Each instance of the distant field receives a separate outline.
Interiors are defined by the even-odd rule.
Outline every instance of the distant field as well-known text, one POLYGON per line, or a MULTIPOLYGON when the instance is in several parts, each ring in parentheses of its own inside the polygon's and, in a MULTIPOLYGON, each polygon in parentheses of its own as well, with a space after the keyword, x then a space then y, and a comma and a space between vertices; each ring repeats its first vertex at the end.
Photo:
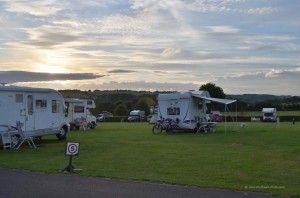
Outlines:
MULTIPOLYGON (((300 135, 300 124, 282 123, 278 127, 273 123, 246 123, 245 136, 245 145, 241 145, 241 131, 240 124, 226 123, 227 134, 225 135, 225 125, 219 122, 216 133, 199 134, 178 132, 173 134, 164 133, 156 135, 152 134, 151 129, 152 125, 145 123, 100 123, 95 130, 87 131, 76 131, 68 133, 68 141, 80 142, 79 156, 73 158, 74 167, 82 169, 79 175, 148 181, 213 188, 218 188, 234 190, 264 192, 279 195, 300 196, 300 167, 300 149, 299 145, 300 135)), ((0 167, 43 172, 59 173, 68 163, 69 158, 65 154, 65 148, 66 142, 58 142, 54 136, 48 136, 37 142, 38 148, 34 150, 25 144, 18 150, 12 150, 8 151, 0 150, 0 167)))
MULTIPOLYGON (((300 111, 277 111, 277 116, 295 116, 300 117, 300 111)), ((262 112, 258 111, 254 111, 256 112, 237 112, 238 117, 239 116, 250 116, 257 117, 262 116, 262 112)), ((234 112, 231 112, 226 114, 230 115, 235 115, 236 113, 234 112)), ((231 111, 233 111, 232 109, 231 111)))

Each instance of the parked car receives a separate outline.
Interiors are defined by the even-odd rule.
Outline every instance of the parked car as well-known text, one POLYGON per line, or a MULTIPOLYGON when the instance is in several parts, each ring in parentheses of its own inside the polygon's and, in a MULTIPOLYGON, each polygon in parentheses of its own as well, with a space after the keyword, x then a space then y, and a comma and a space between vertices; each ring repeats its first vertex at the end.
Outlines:
POLYGON ((113 114, 107 111, 103 111, 102 113, 97 115, 96 121, 99 122, 104 122, 105 121, 105 117, 113 117, 113 114))
POLYGON ((211 117, 211 121, 214 122, 221 122, 222 120, 222 115, 218 114, 213 114, 211 117))
POLYGON ((140 118, 136 116, 130 116, 129 118, 128 116, 128 121, 131 122, 140 121, 140 118))
POLYGON ((102 111, 102 114, 106 117, 113 117, 113 114, 107 111, 102 111))
POLYGON ((96 122, 103 122, 105 120, 105 116, 102 114, 98 114, 96 120, 96 122))

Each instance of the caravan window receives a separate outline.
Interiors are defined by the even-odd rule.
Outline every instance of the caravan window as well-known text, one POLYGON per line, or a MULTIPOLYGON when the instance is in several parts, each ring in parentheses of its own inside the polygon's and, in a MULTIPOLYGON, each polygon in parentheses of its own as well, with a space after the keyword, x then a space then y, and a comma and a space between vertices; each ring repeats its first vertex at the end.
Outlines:
POLYGON ((84 106, 74 106, 74 112, 77 113, 84 113, 84 106))
POLYGON ((16 103, 23 103, 23 94, 16 94, 16 103))
POLYGON ((52 113, 59 113, 59 104, 60 104, 58 100, 52 100, 52 113))
POLYGON ((27 100, 28 98, 27 102, 28 106, 28 115, 33 115, 33 96, 32 95, 28 95, 27 100))
POLYGON ((36 109, 40 109, 43 108, 43 109, 47 108, 47 100, 36 100, 36 109))
POLYGON ((93 101, 92 100, 88 100, 87 103, 87 105, 92 105, 93 103, 93 101))
POLYGON ((198 109, 201 110, 203 109, 203 104, 204 103, 200 102, 198 104, 198 109))
POLYGON ((167 114, 170 115, 180 115, 180 108, 178 107, 172 107, 174 108, 170 107, 167 109, 167 114))

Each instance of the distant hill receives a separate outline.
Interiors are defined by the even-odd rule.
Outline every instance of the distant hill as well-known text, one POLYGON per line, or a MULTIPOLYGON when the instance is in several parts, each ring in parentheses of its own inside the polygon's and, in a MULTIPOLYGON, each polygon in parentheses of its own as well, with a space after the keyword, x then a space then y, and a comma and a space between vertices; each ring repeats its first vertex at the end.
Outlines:
POLYGON ((265 94, 243 94, 241 95, 227 95, 227 97, 231 99, 235 99, 243 102, 252 104, 265 101, 268 100, 275 100, 287 98, 292 97, 290 96, 280 96, 265 94))
POLYGON ((107 102, 115 103, 121 101, 131 101, 135 99, 148 97, 153 99, 156 100, 158 94, 163 92, 157 92, 141 91, 121 90, 107 90, 99 91, 101 90, 90 91, 70 90, 59 90, 60 93, 66 98, 77 98, 94 99, 96 103, 107 102))
MULTIPOLYGON (((114 103, 120 101, 128 101, 144 97, 148 97, 154 99, 155 101, 159 93, 169 93, 167 92, 157 92, 143 91, 121 90, 97 90, 91 91, 69 90, 59 90, 60 93, 66 98, 79 98, 94 99, 97 103, 104 102, 109 102, 114 103)), ((238 100, 247 103, 252 104, 262 102, 268 100, 276 100, 290 98, 293 96, 279 96, 267 94, 247 94, 235 95, 231 94, 226 96, 229 97, 227 98, 238 100)))

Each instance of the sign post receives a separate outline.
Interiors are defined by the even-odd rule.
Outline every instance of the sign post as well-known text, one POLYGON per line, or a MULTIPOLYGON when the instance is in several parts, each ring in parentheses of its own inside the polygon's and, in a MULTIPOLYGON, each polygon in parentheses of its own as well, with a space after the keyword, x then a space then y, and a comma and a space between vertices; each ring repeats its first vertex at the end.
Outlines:
POLYGON ((241 124, 242 132, 242 143, 244 146, 245 139, 244 135, 244 131, 246 127, 246 124, 244 123, 241 124))
POLYGON ((67 142, 66 147, 66 156, 70 156, 68 167, 67 165, 62 171, 63 172, 68 171, 66 172, 74 173, 74 171, 75 167, 72 164, 72 157, 74 156, 78 156, 79 154, 79 143, 75 142, 67 142))

